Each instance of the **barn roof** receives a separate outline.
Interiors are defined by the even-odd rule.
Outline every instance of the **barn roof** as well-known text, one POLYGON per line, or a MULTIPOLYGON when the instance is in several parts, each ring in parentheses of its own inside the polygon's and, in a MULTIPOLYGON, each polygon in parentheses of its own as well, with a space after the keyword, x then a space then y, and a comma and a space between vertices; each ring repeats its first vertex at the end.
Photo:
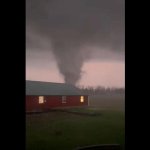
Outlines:
POLYGON ((72 85, 63 83, 56 83, 48 82, 36 81, 32 81, 26 80, 26 95, 82 95, 82 93, 79 89, 72 85))

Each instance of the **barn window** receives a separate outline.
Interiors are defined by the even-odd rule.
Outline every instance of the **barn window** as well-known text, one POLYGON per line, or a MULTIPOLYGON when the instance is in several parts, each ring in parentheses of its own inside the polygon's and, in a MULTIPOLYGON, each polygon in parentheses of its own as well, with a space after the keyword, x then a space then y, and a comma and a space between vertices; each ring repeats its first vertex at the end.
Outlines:
POLYGON ((45 103, 44 102, 44 96, 39 96, 39 104, 45 103))
POLYGON ((84 96, 81 96, 80 98, 80 102, 83 103, 84 101, 84 96))
POLYGON ((62 103, 66 103, 66 96, 62 96, 62 103))

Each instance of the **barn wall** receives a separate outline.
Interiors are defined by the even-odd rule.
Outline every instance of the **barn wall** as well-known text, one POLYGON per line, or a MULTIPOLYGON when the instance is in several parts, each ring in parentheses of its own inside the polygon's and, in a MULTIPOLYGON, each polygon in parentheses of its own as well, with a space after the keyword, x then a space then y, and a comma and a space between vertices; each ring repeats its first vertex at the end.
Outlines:
POLYGON ((62 96, 44 96, 44 98, 45 102, 43 104, 39 104, 38 101, 39 96, 26 96, 26 111, 37 111, 51 108, 58 107, 74 106, 87 106, 88 104, 88 96, 84 96, 84 101, 82 104, 80 101, 80 96, 76 96, 76 95, 74 96, 66 96, 66 103, 62 103, 62 96))
POLYGON ((38 96, 26 96, 26 111, 36 111, 44 109, 43 108, 43 104, 39 104, 38 101, 38 96))
POLYGON ((80 101, 80 96, 67 96, 67 98, 66 103, 60 105, 65 106, 84 106, 88 105, 88 100, 87 96, 85 96, 84 101, 82 104, 80 101))
POLYGON ((61 96, 45 96, 45 101, 46 99, 45 106, 46 109, 51 108, 57 107, 61 106, 61 96))

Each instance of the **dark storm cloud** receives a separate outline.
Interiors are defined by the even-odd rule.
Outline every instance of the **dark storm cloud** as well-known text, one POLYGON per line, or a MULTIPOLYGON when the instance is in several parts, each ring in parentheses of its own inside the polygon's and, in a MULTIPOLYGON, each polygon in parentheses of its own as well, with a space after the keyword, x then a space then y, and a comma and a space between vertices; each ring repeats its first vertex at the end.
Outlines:
POLYGON ((64 76, 65 81, 68 83, 74 84, 80 79, 81 73, 81 68, 85 60, 89 57, 90 53, 94 53, 93 49, 90 50, 82 49, 82 47, 87 46, 93 46, 98 47, 95 51, 100 51, 104 49, 116 52, 122 54, 124 51, 124 0, 26 0, 26 16, 27 38, 26 40, 27 50, 30 50, 36 47, 37 50, 42 50, 44 39, 46 39, 47 43, 51 45, 51 43, 53 48, 50 48, 53 52, 56 58, 59 70, 64 76))

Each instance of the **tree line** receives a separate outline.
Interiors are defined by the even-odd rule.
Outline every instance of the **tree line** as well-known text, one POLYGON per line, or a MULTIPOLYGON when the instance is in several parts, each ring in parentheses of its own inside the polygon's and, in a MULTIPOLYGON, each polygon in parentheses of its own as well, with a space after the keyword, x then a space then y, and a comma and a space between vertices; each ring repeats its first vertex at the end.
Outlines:
POLYGON ((125 88, 121 88, 111 87, 113 88, 100 86, 95 87, 89 86, 79 86, 78 88, 85 94, 92 95, 107 94, 124 94, 125 92, 125 88))

